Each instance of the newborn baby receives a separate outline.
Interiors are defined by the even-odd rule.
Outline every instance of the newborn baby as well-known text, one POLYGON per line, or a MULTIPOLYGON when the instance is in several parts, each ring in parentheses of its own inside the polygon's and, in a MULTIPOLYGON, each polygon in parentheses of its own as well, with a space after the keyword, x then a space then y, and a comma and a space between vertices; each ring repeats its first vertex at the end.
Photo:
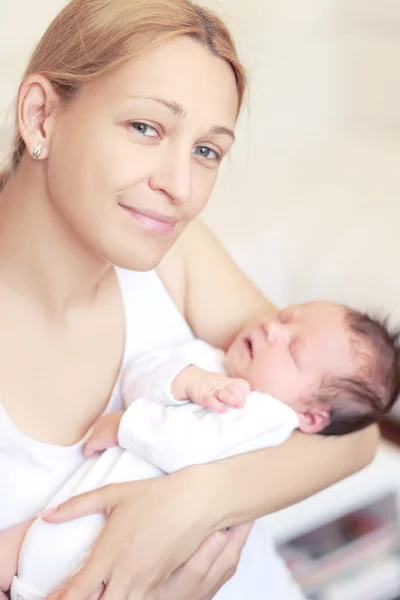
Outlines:
MULTIPOLYGON (((314 302, 286 308, 279 312, 275 318, 265 317, 246 326, 232 343, 226 354, 198 340, 192 342, 180 348, 160 351, 144 357, 128 368, 123 383, 125 396, 133 400, 141 395, 157 404, 174 405, 174 400, 181 401, 187 400, 220 413, 227 413, 227 407, 243 408, 250 392, 255 391, 269 395, 262 399, 270 403, 274 398, 293 410, 278 414, 285 414, 293 430, 295 424, 302 432, 329 435, 341 435, 358 430, 377 421, 391 408, 399 392, 400 379, 397 335, 391 335, 385 324, 344 306, 325 302, 314 302)), ((95 425, 86 447, 87 456, 119 443, 118 434, 124 413, 102 416, 95 425)), ((193 442, 191 420, 187 419, 184 430, 170 434, 172 444, 177 445, 176 436, 183 437, 181 450, 185 452, 193 442)), ((138 419, 139 405, 124 420, 125 431, 128 418, 134 430, 139 428, 138 419)), ((270 422, 264 423, 265 430, 273 428, 277 404, 271 405, 270 422)), ((209 432, 202 430, 204 444, 210 444, 209 432)))
MULTIPOLYGON (((158 476, 195 463, 205 462, 284 442, 296 428, 308 433, 339 435, 360 429, 380 419, 394 403, 400 388, 398 336, 389 333, 385 325, 349 308, 325 302, 314 302, 284 309, 274 317, 265 317, 247 325, 230 346, 226 354, 198 340, 177 348, 163 349, 141 358, 126 368, 121 389, 128 410, 102 416, 95 424, 84 449, 88 460, 50 504, 55 505, 74 495, 111 482, 158 476), (102 455, 91 456, 97 451, 106 450, 102 455)), ((20 552, 18 576, 14 578, 11 594, 12 598, 24 597, 29 600, 42 598, 79 568, 104 524, 103 515, 92 515, 63 525, 51 525, 38 518, 29 530, 20 552)))

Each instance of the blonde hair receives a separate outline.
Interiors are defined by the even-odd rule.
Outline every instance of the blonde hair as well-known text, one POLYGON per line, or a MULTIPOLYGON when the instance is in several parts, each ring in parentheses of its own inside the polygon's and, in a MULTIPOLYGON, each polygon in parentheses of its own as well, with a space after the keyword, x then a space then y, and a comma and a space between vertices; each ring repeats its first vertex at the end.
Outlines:
MULTIPOLYGON (((225 60, 232 68, 236 79, 240 108, 246 86, 245 71, 239 60, 232 37, 221 19, 207 9, 197 6, 189 0, 72 0, 56 17, 45 32, 34 52, 24 75, 39 73, 49 80, 62 99, 70 102, 84 83, 107 73, 146 52, 152 51, 164 43, 181 36, 190 36, 215 55, 225 60)), ((25 150, 25 144, 17 128, 16 130, 10 169, 0 176, 0 190, 4 185, 11 170, 16 168, 25 150)))

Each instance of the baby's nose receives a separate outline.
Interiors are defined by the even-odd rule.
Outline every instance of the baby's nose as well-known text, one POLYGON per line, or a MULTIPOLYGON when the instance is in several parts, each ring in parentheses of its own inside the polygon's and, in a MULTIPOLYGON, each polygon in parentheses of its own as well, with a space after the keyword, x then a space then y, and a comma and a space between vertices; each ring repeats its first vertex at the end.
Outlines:
POLYGON ((274 321, 269 323, 268 327, 266 329, 266 335, 268 343, 273 344, 281 340, 288 338, 288 334, 287 327, 283 324, 278 321, 274 321))

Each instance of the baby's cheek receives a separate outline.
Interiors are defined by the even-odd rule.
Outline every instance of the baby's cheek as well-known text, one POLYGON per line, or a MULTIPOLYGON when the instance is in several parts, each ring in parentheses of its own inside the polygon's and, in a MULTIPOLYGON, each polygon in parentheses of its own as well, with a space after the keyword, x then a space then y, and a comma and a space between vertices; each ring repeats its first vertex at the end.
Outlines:
POLYGON ((286 368, 280 362, 271 360, 269 361, 265 360, 254 360, 252 365, 250 382, 252 389, 269 394, 280 400, 285 401, 291 396, 295 388, 293 378, 290 373, 290 370, 286 368))
POLYGON ((254 359, 250 368, 249 373, 248 380, 250 384, 252 389, 262 392, 271 394, 273 389, 275 389, 276 386, 274 373, 269 369, 265 365, 265 361, 254 359))

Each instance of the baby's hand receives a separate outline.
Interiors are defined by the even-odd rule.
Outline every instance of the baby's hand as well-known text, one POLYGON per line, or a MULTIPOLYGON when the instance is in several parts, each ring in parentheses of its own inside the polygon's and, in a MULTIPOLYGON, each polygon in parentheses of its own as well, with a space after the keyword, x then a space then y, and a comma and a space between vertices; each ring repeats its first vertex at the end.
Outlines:
POLYGON ((223 413, 227 411, 227 405, 236 408, 243 408, 247 396, 251 390, 249 383, 245 380, 240 378, 233 378, 217 373, 211 373, 203 372, 194 394, 195 398, 192 401, 204 407, 213 409, 218 412, 223 413))
POLYGON ((91 457, 95 452, 101 451, 113 447, 118 446, 118 432, 121 420, 124 413, 122 412, 114 412, 100 417, 95 423, 85 446, 84 453, 87 458, 91 457))
POLYGON ((201 369, 195 366, 191 365, 182 370, 175 379, 172 385, 172 392, 178 400, 188 399, 195 403, 207 408, 213 409, 223 414, 227 409, 227 405, 236 408, 242 408, 251 389, 249 384, 246 380, 238 378, 232 378, 222 374, 209 372, 201 369))

